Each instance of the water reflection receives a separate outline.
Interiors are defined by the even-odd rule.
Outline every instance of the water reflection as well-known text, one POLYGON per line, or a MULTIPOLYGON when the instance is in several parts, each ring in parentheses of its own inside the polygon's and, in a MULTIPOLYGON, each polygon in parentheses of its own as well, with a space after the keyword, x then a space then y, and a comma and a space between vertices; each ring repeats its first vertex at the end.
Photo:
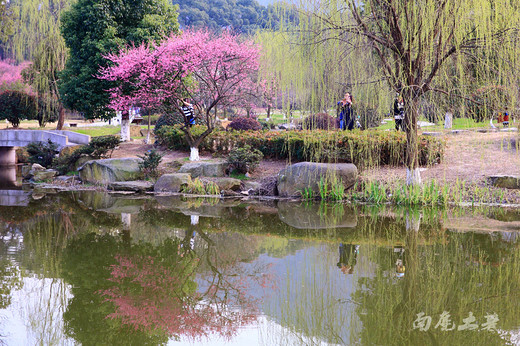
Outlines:
POLYGON ((520 241, 518 230, 511 231, 517 221, 509 213, 506 221, 497 221, 498 211, 461 210, 457 211, 357 208, 341 205, 307 205, 230 201, 220 204, 213 200, 118 198, 103 194, 72 193, 45 197, 37 201, 31 199, 26 207, 0 207, 0 272, 1 316, 11 317, 0 321, 0 334, 7 344, 149 344, 214 342, 264 344, 469 344, 502 344, 515 337, 520 326, 520 304, 516 299, 520 291, 520 241), (464 222, 469 215, 484 219, 492 215, 496 231, 483 233, 468 232, 464 222))

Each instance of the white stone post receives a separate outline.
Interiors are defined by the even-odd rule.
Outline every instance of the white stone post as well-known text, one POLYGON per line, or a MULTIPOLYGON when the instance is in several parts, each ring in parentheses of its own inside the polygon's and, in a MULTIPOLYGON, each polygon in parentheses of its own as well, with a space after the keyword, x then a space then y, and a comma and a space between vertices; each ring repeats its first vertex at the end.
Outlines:
POLYGON ((124 111, 126 112, 118 112, 118 118, 120 115, 121 123, 121 129, 120 133, 121 141, 123 142, 130 141, 131 137, 130 136, 130 116, 129 112, 124 111))
POLYGON ((447 112, 445 115, 444 129, 451 129, 452 127, 453 118, 453 114, 451 112, 447 112))

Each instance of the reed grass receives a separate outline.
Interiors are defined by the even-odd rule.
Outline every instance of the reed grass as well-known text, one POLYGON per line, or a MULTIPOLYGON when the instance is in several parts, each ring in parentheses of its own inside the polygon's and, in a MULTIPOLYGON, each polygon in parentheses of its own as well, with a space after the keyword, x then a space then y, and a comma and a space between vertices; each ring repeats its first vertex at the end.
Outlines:
POLYGON ((353 189, 347 193, 347 198, 352 202, 359 202, 378 205, 385 204, 391 204, 409 206, 447 206, 451 204, 459 204, 468 203, 475 205, 490 203, 507 203, 507 195, 504 189, 498 189, 476 184, 467 185, 466 181, 457 180, 453 183, 440 183, 432 180, 421 185, 415 186, 407 186, 404 181, 399 181, 390 183, 377 181, 370 181, 355 185, 353 189))

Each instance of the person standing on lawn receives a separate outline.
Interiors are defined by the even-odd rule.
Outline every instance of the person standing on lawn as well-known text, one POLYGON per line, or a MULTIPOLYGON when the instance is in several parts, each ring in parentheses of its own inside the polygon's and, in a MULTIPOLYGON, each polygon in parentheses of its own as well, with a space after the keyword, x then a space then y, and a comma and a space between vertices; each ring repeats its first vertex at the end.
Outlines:
POLYGON ((340 122, 340 128, 343 130, 352 130, 354 126, 353 106, 353 99, 352 95, 348 92, 346 92, 343 99, 337 103, 338 115, 340 122))

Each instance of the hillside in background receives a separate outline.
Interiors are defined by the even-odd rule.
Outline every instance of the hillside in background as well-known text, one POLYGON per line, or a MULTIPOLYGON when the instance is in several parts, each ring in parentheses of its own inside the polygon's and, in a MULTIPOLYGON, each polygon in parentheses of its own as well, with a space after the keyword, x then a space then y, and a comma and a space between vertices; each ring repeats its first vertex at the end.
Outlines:
MULTIPOLYGON (((264 28, 268 25, 270 16, 272 12, 271 6, 267 7, 260 4, 255 0, 173 0, 172 2, 179 5, 179 23, 183 28, 190 27, 198 28, 205 27, 215 30, 219 30, 223 28, 230 28, 241 33, 250 33, 260 28, 264 28)), ((272 0, 262 0, 262 4, 266 5, 273 2, 272 0)))

